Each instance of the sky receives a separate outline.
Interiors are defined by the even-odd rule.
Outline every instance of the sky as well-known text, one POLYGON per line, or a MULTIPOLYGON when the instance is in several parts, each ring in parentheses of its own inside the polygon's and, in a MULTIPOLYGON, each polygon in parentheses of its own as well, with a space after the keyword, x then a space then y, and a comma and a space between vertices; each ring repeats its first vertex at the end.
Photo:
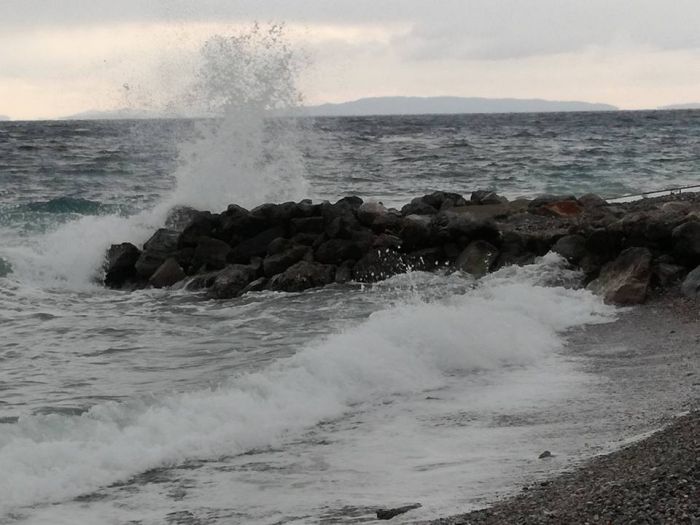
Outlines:
POLYGON ((0 0, 0 114, 16 119, 55 118, 91 109, 106 110, 122 107, 145 108, 159 105, 190 78, 199 47, 212 35, 241 33, 255 21, 284 23, 289 42, 305 59, 299 82, 306 103, 339 102, 369 96, 460 96, 536 98, 610 103, 624 109, 653 108, 669 104, 700 101, 700 0, 171 0, 0 0))

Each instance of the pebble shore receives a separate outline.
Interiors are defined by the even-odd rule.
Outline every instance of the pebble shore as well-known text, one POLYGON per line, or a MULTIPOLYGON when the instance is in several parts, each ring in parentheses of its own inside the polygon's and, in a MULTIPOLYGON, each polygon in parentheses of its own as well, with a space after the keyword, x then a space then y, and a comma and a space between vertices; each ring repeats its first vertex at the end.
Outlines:
POLYGON ((582 468, 530 487, 511 499, 496 504, 489 508, 462 515, 433 521, 433 525, 506 524, 700 524, 700 412, 694 411, 679 418, 662 430, 649 437, 611 454, 593 459, 582 468))

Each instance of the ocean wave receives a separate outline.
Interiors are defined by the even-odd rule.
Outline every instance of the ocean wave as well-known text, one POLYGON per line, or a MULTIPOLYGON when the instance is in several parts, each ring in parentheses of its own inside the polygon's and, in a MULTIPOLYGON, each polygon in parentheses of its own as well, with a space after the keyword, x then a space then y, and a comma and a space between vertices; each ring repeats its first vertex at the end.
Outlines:
POLYGON ((156 401, 106 402, 81 415, 52 414, 22 417, 14 424, 0 424, 0 470, 6 474, 0 480, 0 511, 7 513, 25 506, 72 498, 152 468, 177 464, 190 459, 213 458, 240 454, 256 448, 282 445, 286 439, 324 421, 354 410, 369 410, 394 395, 416 393, 445 386, 448 378, 471 371, 498 369, 504 366, 536 366, 539 361, 560 350, 564 342, 561 334, 575 325, 610 321, 614 310, 584 290, 542 286, 537 283, 561 262, 551 257, 537 266, 493 275, 467 293, 436 301, 416 300, 395 305, 370 315, 365 321, 310 344, 291 357, 277 362, 260 371, 237 375, 218 388, 170 395, 156 401))

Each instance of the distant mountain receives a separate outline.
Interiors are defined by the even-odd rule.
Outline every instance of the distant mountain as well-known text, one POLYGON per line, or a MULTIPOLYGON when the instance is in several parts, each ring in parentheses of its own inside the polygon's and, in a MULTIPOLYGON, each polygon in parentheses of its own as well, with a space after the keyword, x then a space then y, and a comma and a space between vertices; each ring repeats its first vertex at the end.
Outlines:
POLYGON ((541 112, 594 111, 613 111, 619 109, 612 105, 573 101, 550 101, 538 99, 506 99, 447 97, 372 97, 349 102, 334 104, 325 104, 307 107, 304 112, 312 116, 347 116, 409 114, 447 114, 470 113, 508 113, 541 112))
POLYGON ((700 103, 686 103, 682 104, 678 104, 663 106, 657 109, 664 110, 671 110, 694 109, 700 109, 700 103))
POLYGON ((168 118, 173 118, 175 115, 168 115, 164 113, 148 110, 128 108, 119 108, 121 109, 103 111, 97 110, 89 110, 61 118, 58 120, 108 120, 131 119, 145 119, 168 118))

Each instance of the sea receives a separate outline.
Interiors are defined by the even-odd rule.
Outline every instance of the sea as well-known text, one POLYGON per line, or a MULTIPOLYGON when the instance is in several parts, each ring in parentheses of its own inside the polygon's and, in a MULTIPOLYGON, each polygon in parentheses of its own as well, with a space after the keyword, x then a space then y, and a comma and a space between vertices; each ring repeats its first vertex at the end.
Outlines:
POLYGON ((575 355, 568 344, 570 332, 613 321, 621 313, 577 285, 580 276, 552 253, 527 266, 505 268, 479 280, 453 271, 409 272, 375 284, 348 283, 297 293, 257 292, 232 300, 209 300, 202 293, 173 290, 114 291, 99 284, 105 249, 113 242, 143 243, 176 204, 221 212, 230 202, 252 207, 267 201, 310 198, 317 202, 353 195, 397 207, 434 189, 462 193, 487 188, 507 197, 593 193, 609 198, 700 183, 700 111, 630 111, 590 113, 494 114, 271 119, 240 112, 222 119, 0 122, 0 524, 254 524, 373 523, 376 509, 421 502, 422 507, 392 521, 404 523, 466 511, 519 488, 523 483, 610 447, 612 412, 600 409, 612 401, 600 393, 608 379, 590 367, 592 356, 575 355), (537 459, 545 449, 554 454, 549 460, 537 459))

